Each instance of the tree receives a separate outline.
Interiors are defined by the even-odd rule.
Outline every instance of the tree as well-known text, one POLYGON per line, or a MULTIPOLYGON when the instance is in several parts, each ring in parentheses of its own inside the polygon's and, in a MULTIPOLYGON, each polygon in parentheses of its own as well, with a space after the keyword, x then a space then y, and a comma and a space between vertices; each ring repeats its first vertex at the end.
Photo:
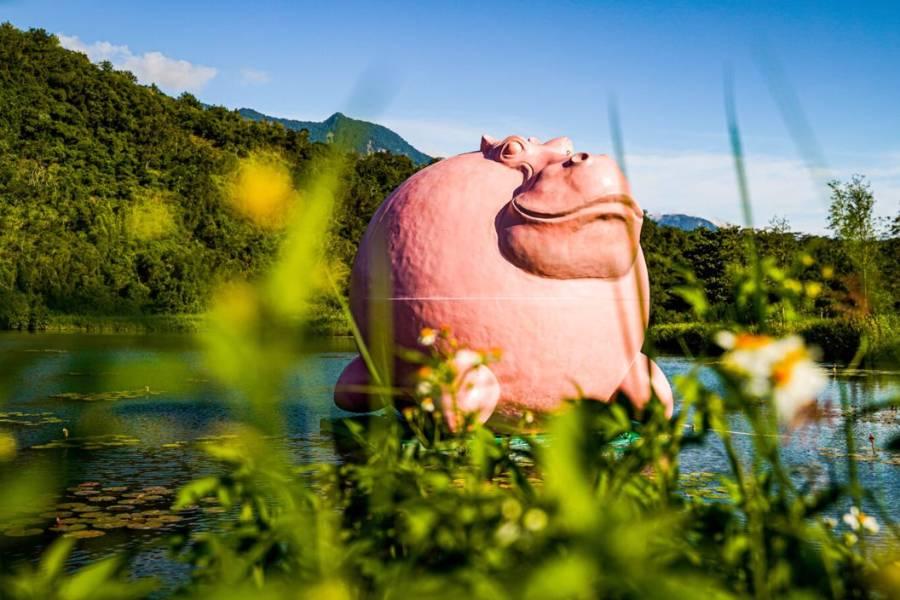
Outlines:
POLYGON ((859 277, 860 306, 865 314, 873 311, 874 281, 879 255, 877 247, 878 235, 878 222, 874 214, 875 199, 869 183, 860 175, 854 175, 849 182, 844 183, 838 180, 833 180, 828 183, 831 193, 831 202, 828 218, 828 227, 842 244, 844 250, 859 277))

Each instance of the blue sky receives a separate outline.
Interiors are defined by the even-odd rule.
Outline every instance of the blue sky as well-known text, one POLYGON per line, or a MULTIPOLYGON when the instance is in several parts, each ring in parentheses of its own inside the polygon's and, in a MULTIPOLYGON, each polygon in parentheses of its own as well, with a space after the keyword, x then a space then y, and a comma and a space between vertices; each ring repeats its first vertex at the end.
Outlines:
POLYGON ((827 204, 821 180, 811 179, 789 136, 757 56, 776 57, 805 114, 827 164, 826 176, 845 177, 857 172, 870 176, 881 214, 896 215, 900 201, 900 10, 887 2, 555 2, 551 3, 359 2, 137 2, 13 0, 0 3, 0 18, 22 28, 39 27, 64 36, 65 44, 128 69, 174 94, 187 88, 204 101, 234 108, 248 106, 273 115, 320 120, 337 111, 387 124, 425 152, 444 155, 475 149, 481 132, 501 137, 513 133, 543 137, 569 135, 581 151, 612 152, 606 110, 610 93, 618 98, 630 174, 637 199, 650 212, 685 212, 733 222, 740 220, 722 102, 722 78, 726 65, 732 70, 758 226, 775 214, 787 216, 796 230, 823 231, 827 204))

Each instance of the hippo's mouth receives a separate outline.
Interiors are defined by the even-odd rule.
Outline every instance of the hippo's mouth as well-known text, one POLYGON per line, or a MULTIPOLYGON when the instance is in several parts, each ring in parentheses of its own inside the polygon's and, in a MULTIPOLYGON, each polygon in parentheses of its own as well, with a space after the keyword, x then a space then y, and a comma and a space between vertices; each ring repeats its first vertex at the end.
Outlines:
POLYGON ((511 205, 515 211, 528 221, 549 223, 566 221, 577 218, 604 219, 617 219, 626 220, 643 218, 643 214, 637 203, 628 194, 613 194, 598 197, 592 200, 561 211, 548 211, 527 201, 532 200, 527 193, 516 197, 512 200, 511 205))

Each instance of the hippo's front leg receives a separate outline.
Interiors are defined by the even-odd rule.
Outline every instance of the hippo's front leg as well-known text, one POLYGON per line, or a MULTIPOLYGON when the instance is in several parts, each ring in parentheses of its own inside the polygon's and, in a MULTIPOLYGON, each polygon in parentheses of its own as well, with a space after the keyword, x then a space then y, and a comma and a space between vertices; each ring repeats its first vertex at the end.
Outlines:
POLYGON ((335 387, 334 396, 335 404, 341 409, 352 412, 366 412, 380 408, 382 405, 377 394, 372 394, 370 388, 370 378, 367 367, 361 357, 357 356, 343 370, 335 387))
POLYGON ((671 417, 673 410, 673 396, 671 388, 665 375, 655 362, 640 352, 617 389, 616 394, 622 394, 628 397, 637 408, 643 408, 650 400, 654 393, 666 409, 666 415, 671 417))

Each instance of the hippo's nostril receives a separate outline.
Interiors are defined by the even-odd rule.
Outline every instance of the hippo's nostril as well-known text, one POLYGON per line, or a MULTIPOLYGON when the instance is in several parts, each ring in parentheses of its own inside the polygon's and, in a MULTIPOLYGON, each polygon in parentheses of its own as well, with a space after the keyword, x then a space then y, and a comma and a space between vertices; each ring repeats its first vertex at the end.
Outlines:
POLYGON ((574 164, 579 164, 588 162, 590 158, 589 154, 585 152, 581 152, 571 155, 570 161, 574 164))

